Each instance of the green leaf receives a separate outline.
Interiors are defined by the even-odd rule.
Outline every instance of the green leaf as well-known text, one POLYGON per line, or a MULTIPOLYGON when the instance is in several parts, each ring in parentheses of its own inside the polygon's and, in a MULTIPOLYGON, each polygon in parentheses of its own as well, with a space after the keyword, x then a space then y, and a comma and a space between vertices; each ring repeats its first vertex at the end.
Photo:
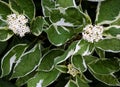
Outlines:
POLYGON ((0 0, 0 19, 5 20, 6 20, 7 16, 7 15, 11 14, 11 11, 8 4, 0 0))
POLYGON ((38 36, 42 33, 44 21, 43 17, 39 17, 41 16, 37 17, 36 18, 36 19, 32 21, 31 27, 31 31, 34 35, 38 36))
POLYGON ((9 4, 11 8, 14 13, 17 12, 20 14, 24 13, 23 12, 22 8, 20 6, 17 2, 16 0, 9 0, 9 4))
POLYGON ((31 73, 23 77, 17 79, 15 84, 16 84, 17 87, 20 87, 27 83, 29 79, 31 79, 35 74, 35 72, 31 72, 31 73))
POLYGON ((76 78, 76 82, 78 86, 79 87, 91 87, 87 84, 89 83, 87 82, 83 79, 78 76, 76 78))
POLYGON ((53 0, 41 0, 41 4, 44 17, 45 16, 50 16, 50 12, 52 8, 55 8, 55 1, 53 0))
POLYGON ((102 50, 98 48, 95 48, 96 53, 97 53, 100 58, 105 58, 105 51, 102 50))
POLYGON ((108 36, 114 37, 118 37, 119 39, 120 33, 120 26, 110 25, 112 26, 106 27, 104 32, 105 36, 107 36, 110 37, 108 36))
POLYGON ((94 45, 93 44, 88 42, 85 40, 81 39, 81 41, 80 39, 75 48, 75 53, 76 55, 79 54, 83 56, 89 55, 93 52, 94 48, 94 45))
POLYGON ((1 29, 7 26, 7 24, 4 20, 0 18, 0 29, 1 29))
POLYGON ((87 67, 85 61, 82 57, 83 56, 77 55, 73 55, 72 59, 71 57, 71 62, 74 66, 74 67, 78 69, 81 73, 86 71, 87 67))
POLYGON ((64 16, 65 21, 68 22, 72 23, 75 27, 78 26, 84 25, 86 21, 85 19, 85 15, 82 11, 77 8, 73 7, 68 7, 70 8, 67 8, 65 12, 66 12, 64 16))
POLYGON ((107 1, 99 2, 98 4, 97 11, 96 22, 100 24, 110 24, 115 21, 119 19, 120 17, 120 1, 119 0, 113 1, 115 0, 105 0, 107 1))
POLYGON ((75 1, 76 0, 63 0, 65 1, 61 0, 56 0, 56 2, 57 6, 62 7, 63 7, 76 6, 75 1))
POLYGON ((3 41, 1 42, 6 41, 9 39, 13 36, 13 32, 10 30, 0 29, 0 41, 3 41))
POLYGON ((11 78, 15 78, 22 77, 26 75, 27 75, 33 71, 37 68, 39 63, 41 59, 41 51, 40 44, 35 45, 30 51, 29 51, 23 54, 19 60, 17 62, 14 68, 13 73, 11 78))
POLYGON ((23 0, 25 1, 21 0, 13 0, 15 1, 11 0, 10 0, 9 4, 10 2, 11 8, 14 10, 12 11, 20 12, 21 14, 21 12, 25 14, 28 18, 32 20, 35 16, 35 7, 33 1, 34 0, 23 0))
POLYGON ((10 50, 6 53, 2 59, 1 63, 2 73, 1 77, 5 76, 9 74, 12 68, 13 64, 14 63, 18 60, 25 50, 27 46, 26 44, 19 44, 17 45, 12 48, 10 49, 12 50, 10 50))
MULTIPOLYGON (((85 78, 87 77, 83 74, 75 76, 79 78, 84 82, 87 83, 89 83, 93 81, 87 78, 85 78)), ((77 80, 76 81, 77 83, 77 80)))
POLYGON ((115 21, 111 23, 111 25, 115 25, 120 26, 120 17, 118 17, 115 21))
POLYGON ((95 44, 96 47, 101 49, 105 51, 117 53, 118 52, 120 52, 120 39, 113 38, 111 39, 104 39, 96 43, 95 44))
POLYGON ((95 73, 91 71, 90 71, 93 76, 98 80, 110 86, 120 86, 120 83, 116 77, 112 74, 103 75, 95 73))
POLYGON ((110 74, 117 72, 120 68, 119 63, 117 59, 99 59, 97 60, 96 60, 88 64, 89 69, 93 72, 97 73, 98 74, 107 74, 105 75, 110 74))
MULTIPOLYGON (((82 47, 80 47, 77 45, 81 42, 79 41, 76 42, 73 42, 65 52, 64 54, 56 58, 54 64, 55 62, 55 65, 65 61, 66 60, 70 57, 74 55, 77 55, 78 53, 81 54, 85 54, 85 55, 90 51, 91 53, 93 51, 93 47, 92 46, 88 47, 87 50, 86 52, 86 48, 85 50, 83 46, 86 44, 85 43, 81 43, 84 45, 82 46, 81 44, 82 47), (80 49, 79 50, 79 48, 80 48, 80 49), (82 48, 82 49, 81 50, 81 48, 82 48), (89 50, 88 49, 89 48, 89 50)), ((83 42, 84 42, 84 41, 83 40, 83 42)), ((87 44, 88 46, 88 43, 87 44)))
POLYGON ((98 59, 97 57, 89 55, 90 56, 83 56, 84 59, 87 65, 92 62, 98 59))
MULTIPOLYGON (((65 13, 65 9, 63 8, 58 8, 60 9, 57 8, 52 10, 51 9, 50 16, 50 20, 52 23, 56 23, 57 26, 57 22, 61 20, 61 17, 62 19, 64 15, 63 14, 64 11, 65 13), (62 13, 61 11, 62 9, 63 11, 62 13)), ((61 26, 63 24, 62 22, 61 26)))
POLYGON ((106 1, 104 0, 89 0, 87 1, 95 2, 106 1))
POLYGON ((68 67, 64 65, 57 65, 54 67, 62 73, 67 73, 68 69, 68 67))
POLYGON ((41 71, 36 74, 33 78, 28 81, 28 87, 46 87, 52 83, 57 79, 60 74, 60 72, 58 70, 54 69, 51 71, 47 72, 41 71))
POLYGON ((67 84, 66 83, 65 87, 78 87, 75 81, 71 80, 69 80, 67 84))
POLYGON ((46 30, 46 32, 48 36, 49 41, 54 45, 59 46, 61 46, 62 45, 70 39, 72 38, 73 34, 74 34, 73 29, 65 28, 67 27, 59 26, 52 25, 49 27, 50 28, 46 30))
POLYGON ((73 7, 70 7, 66 9, 64 8, 58 8, 51 11, 50 15, 50 19, 53 24, 54 22, 54 25, 61 26, 76 27, 80 27, 84 25, 85 23, 86 25, 86 21, 88 21, 87 17, 82 11, 77 8, 73 7))
POLYGON ((69 47, 64 53, 64 54, 60 56, 55 59, 54 64, 56 65, 63 62, 73 55, 74 55, 75 45, 76 47, 77 42, 73 42, 69 47))
POLYGON ((63 54, 64 51, 58 49, 55 49, 51 50, 45 54, 44 55, 42 58, 41 62, 39 66, 39 69, 37 70, 42 71, 49 71, 53 69, 54 67, 54 62, 55 58, 63 54))

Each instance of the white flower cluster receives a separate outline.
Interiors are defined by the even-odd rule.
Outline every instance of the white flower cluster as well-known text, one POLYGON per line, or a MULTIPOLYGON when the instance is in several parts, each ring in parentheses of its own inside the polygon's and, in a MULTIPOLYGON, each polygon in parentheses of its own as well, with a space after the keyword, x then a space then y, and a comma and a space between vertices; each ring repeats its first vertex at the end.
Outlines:
POLYGON ((103 27, 102 26, 94 25, 96 26, 91 25, 87 25, 83 30, 85 31, 82 32, 83 38, 83 39, 88 41, 89 42, 94 43, 92 42, 97 42, 101 39, 103 39, 102 35, 103 31, 103 27))
POLYGON ((66 72, 70 74, 74 77, 80 72, 78 70, 74 68, 72 64, 68 64, 68 72, 66 72))
POLYGON ((21 37, 25 36, 25 34, 30 32, 30 30, 29 26, 26 25, 28 21, 28 19, 23 15, 11 14, 7 16, 7 18, 8 28, 13 31, 13 32, 21 37))

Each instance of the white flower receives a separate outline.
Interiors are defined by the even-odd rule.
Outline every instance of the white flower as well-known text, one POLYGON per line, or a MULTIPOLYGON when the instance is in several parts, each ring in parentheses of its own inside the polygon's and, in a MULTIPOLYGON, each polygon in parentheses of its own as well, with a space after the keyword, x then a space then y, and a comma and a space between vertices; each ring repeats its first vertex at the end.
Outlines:
POLYGON ((97 42, 101 39, 103 39, 102 35, 103 31, 103 27, 102 26, 94 25, 96 26, 91 25, 87 25, 83 30, 85 31, 82 32, 83 38, 83 39, 88 41, 89 42, 94 43, 92 42, 97 42))
POLYGON ((68 72, 66 72, 70 74, 74 77, 80 72, 78 70, 74 68, 72 64, 68 64, 68 72))
POLYGON ((13 31, 13 32, 21 37, 25 36, 25 34, 30 32, 30 29, 28 25, 27 27, 28 20, 24 15, 10 14, 12 15, 8 15, 7 18, 8 28, 13 31))

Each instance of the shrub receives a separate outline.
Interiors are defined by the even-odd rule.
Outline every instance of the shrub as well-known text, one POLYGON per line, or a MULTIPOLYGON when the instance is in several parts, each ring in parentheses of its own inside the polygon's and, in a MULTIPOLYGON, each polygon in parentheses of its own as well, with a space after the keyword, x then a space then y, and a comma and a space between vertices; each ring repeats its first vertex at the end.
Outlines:
POLYGON ((58 0, 33 0, 35 1, 29 0, 1 0, 0 3, 0 44, 1 72, 0 87, 16 87, 14 86, 23 87, 65 87, 100 87, 104 86, 105 87, 120 86, 120 58, 120 1, 118 0, 58 0))

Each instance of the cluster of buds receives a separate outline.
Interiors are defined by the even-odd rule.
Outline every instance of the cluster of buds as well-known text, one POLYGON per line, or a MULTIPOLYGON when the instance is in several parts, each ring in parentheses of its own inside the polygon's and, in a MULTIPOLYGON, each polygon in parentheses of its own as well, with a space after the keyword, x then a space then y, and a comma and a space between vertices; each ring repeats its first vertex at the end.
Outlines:
POLYGON ((68 64, 68 72, 66 73, 68 73, 74 77, 80 72, 76 69, 74 67, 72 64, 68 64))
POLYGON ((25 34, 30 32, 30 29, 28 25, 27 27, 28 19, 23 15, 11 14, 7 16, 7 18, 8 28, 13 31, 13 32, 21 37, 25 36, 25 34))
POLYGON ((83 38, 83 39, 88 41, 89 42, 94 43, 92 42, 97 42, 101 39, 103 39, 102 35, 103 31, 103 27, 102 26, 94 25, 96 26, 91 25, 87 25, 83 30, 85 31, 82 32, 83 38))

